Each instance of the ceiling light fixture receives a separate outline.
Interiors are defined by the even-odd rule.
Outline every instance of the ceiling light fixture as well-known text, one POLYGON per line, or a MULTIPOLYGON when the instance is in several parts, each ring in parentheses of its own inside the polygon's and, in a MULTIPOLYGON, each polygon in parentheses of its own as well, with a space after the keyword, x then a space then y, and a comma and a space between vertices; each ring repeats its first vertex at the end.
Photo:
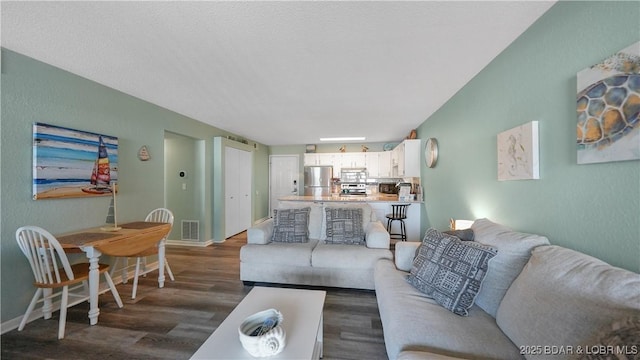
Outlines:
POLYGON ((320 138, 320 141, 326 142, 330 142, 334 141, 338 142, 341 141, 363 141, 367 138, 363 137, 328 137, 326 138, 320 138))

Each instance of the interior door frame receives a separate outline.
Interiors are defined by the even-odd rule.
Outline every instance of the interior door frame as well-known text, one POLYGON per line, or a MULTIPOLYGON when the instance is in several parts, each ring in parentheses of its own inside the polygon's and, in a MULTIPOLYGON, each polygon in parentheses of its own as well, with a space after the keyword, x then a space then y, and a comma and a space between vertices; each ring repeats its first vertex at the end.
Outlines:
POLYGON ((272 159, 275 158, 291 157, 296 159, 296 167, 297 171, 295 179, 297 182, 297 193, 300 194, 302 184, 300 182, 301 173, 300 170, 300 154, 281 154, 279 155, 269 155, 269 197, 268 195, 269 203, 269 217, 273 212, 274 204, 272 204, 272 178, 273 164, 272 159))

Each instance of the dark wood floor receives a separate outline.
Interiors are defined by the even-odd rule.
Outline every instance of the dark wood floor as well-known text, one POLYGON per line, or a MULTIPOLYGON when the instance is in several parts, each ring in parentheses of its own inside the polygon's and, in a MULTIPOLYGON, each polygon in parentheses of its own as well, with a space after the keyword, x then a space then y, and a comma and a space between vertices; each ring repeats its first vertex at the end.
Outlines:
MULTIPOLYGON (((177 247, 168 247, 167 257, 176 278, 176 282, 167 282, 164 289, 157 289, 157 272, 151 273, 140 281, 136 300, 130 300, 131 283, 116 285, 125 305, 121 310, 117 307, 110 293, 100 295, 100 317, 97 326, 90 326, 87 317, 88 306, 86 302, 70 308, 68 312, 65 339, 57 340, 58 312, 49 320, 40 319, 28 324, 22 332, 14 330, 1 336, 1 359, 188 359, 227 316, 251 289, 239 280, 239 249, 247 240, 244 232, 222 243, 203 248, 177 247)), ((378 310, 374 292, 342 289, 328 289, 324 310, 324 359, 387 359, 378 310)))

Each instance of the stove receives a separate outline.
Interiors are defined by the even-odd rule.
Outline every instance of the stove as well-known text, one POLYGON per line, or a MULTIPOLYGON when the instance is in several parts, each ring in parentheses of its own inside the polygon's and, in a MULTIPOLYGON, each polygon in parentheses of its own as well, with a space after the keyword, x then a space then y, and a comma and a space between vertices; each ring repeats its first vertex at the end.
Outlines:
POLYGON ((342 183, 341 186, 341 195, 350 196, 366 196, 366 184, 364 183, 342 183))

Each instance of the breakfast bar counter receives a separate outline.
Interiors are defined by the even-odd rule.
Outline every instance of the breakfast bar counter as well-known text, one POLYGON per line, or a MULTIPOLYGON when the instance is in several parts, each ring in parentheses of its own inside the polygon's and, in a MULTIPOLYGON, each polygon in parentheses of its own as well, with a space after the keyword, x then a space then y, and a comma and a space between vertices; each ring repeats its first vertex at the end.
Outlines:
POLYGON ((348 195, 344 196, 340 195, 336 196, 332 195, 326 196, 309 196, 311 195, 295 196, 296 195, 282 197, 277 200, 282 201, 302 201, 325 202, 376 202, 399 203, 421 203, 422 201, 415 200, 405 201, 399 201, 398 195, 382 194, 373 194, 365 196, 359 195, 348 195))
MULTIPOLYGON (((414 200, 400 202, 397 195, 381 194, 366 195, 336 196, 331 195, 327 196, 287 196, 277 199, 281 202, 309 202, 324 203, 328 206, 333 206, 339 203, 368 203, 373 209, 378 220, 386 227, 387 223, 386 215, 391 213, 391 205, 400 204, 411 204, 407 209, 407 218, 405 221, 407 237, 407 241, 420 241, 420 212, 422 201, 414 200)), ((400 232, 396 227, 400 225, 396 222, 392 232, 400 232)))

